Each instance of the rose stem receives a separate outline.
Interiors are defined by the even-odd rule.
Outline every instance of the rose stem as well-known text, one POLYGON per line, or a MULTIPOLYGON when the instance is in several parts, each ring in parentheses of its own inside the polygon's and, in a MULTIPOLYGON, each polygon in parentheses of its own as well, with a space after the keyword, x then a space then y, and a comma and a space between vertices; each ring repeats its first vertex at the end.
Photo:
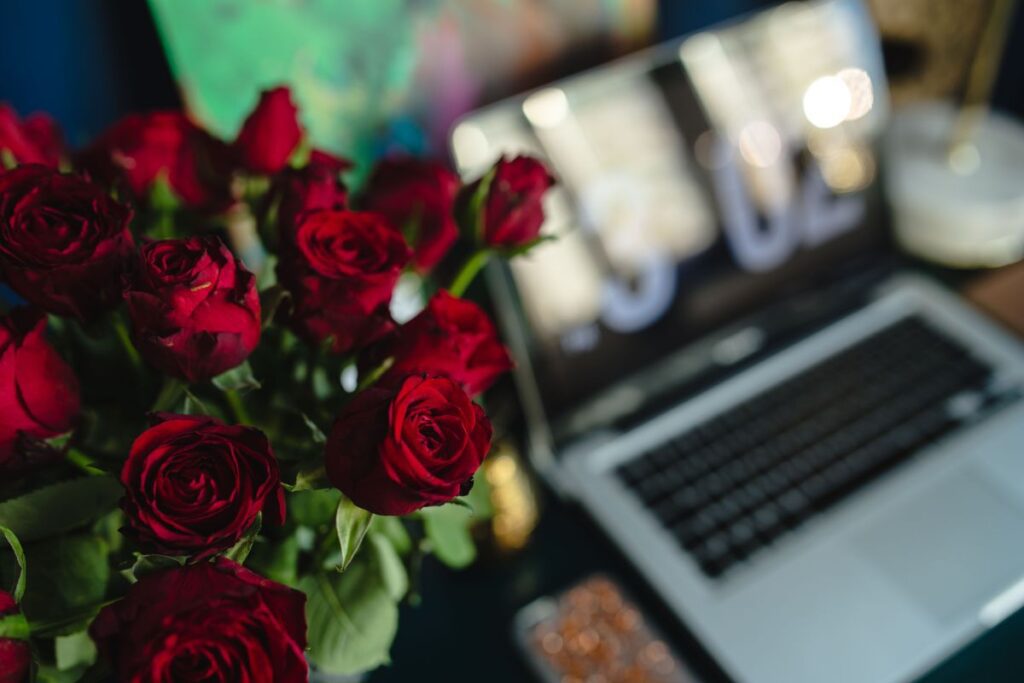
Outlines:
POLYGON ((448 290, 450 294, 457 297, 461 297, 479 272, 487 262, 491 254, 489 249, 484 248, 476 251, 471 255, 463 265, 454 279, 448 290))
POLYGON ((252 424, 251 419, 237 390, 230 389, 223 392, 227 402, 235 417, 238 423, 247 424, 252 424))
POLYGON ((122 317, 116 314, 112 317, 115 332, 126 353, 128 356, 133 367, 137 370, 141 370, 143 366, 140 355, 134 346, 131 340, 130 334, 122 317))

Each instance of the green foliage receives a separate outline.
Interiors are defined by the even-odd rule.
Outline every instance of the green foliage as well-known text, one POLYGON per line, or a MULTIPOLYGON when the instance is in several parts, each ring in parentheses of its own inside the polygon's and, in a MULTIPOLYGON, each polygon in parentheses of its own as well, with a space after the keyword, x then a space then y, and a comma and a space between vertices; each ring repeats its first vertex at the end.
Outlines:
POLYGON ((223 373, 215 377, 211 380, 214 386, 224 392, 233 391, 243 393, 260 388, 260 384, 255 378, 251 367, 247 360, 234 368, 223 373))
POLYGON ((32 625, 33 634, 50 632, 54 635, 74 632, 96 613, 104 597, 110 574, 106 543, 100 538, 91 534, 79 534, 59 537, 25 547, 27 562, 32 569, 32 575, 22 605, 23 610, 32 625))
POLYGON ((267 289, 260 292, 262 319, 262 329, 266 329, 271 326, 279 310, 284 306, 286 312, 289 310, 291 294, 279 284, 275 284, 267 289))
POLYGON ((183 566, 186 558, 168 556, 156 554, 143 554, 137 553, 135 560, 130 568, 122 572, 126 579, 133 583, 145 576, 152 573, 166 569, 183 566))
POLYGON ((0 639, 23 640, 28 639, 30 632, 29 626, 27 621, 23 614, 17 612, 0 616, 0 639))
POLYGON ((16 602, 20 603, 22 601, 26 587, 27 575, 27 567, 25 555, 21 544, 16 534, 10 529, 4 526, 0 526, 0 531, 3 535, 11 548, 16 560, 18 567, 17 578, 13 583, 11 594, 16 602))
POLYGON ((371 530, 368 537, 369 549, 373 554, 372 560, 379 570, 386 589, 393 600, 400 601, 409 590, 409 579, 406 569, 398 552, 387 537, 371 530))
POLYGON ((349 499, 341 494, 336 512, 335 522, 341 555, 338 569, 344 572, 349 566, 359 549, 367 533, 374 518, 373 514, 357 506, 349 499))
POLYGON ((402 522, 401 518, 389 516, 379 516, 375 519, 371 533, 377 535, 385 537, 391 544, 397 553, 403 556, 408 554, 412 549, 412 541, 402 522))
POLYGON ((224 553, 227 558, 239 563, 244 563, 250 552, 261 528, 262 520, 262 513, 258 513, 256 519, 245 532, 240 540, 231 548, 224 553))
POLYGON ((264 537, 258 538, 251 551, 246 561, 247 566, 261 575, 283 584, 296 587, 298 582, 298 573, 297 569, 299 553, 299 545, 297 537, 294 533, 280 540, 272 541, 264 537))
POLYGON ((56 667, 59 671, 76 670, 82 667, 89 667, 95 662, 97 655, 96 647, 86 630, 82 630, 65 636, 59 636, 55 638, 55 655, 56 667))
POLYGON ((321 571, 303 578, 299 586, 307 595, 307 617, 310 657, 318 669, 328 674, 343 675, 358 673, 388 662, 390 647, 397 630, 398 608, 393 596, 394 586, 390 588, 384 577, 380 563, 374 560, 374 554, 362 553, 344 573, 321 571))
POLYGON ((476 556, 476 549, 470 533, 472 518, 470 511, 463 507, 449 504, 435 507, 423 508, 420 512, 424 525, 424 529, 432 551, 440 561, 452 568, 463 568, 472 563, 476 556))
POLYGON ((80 527, 91 522, 114 507, 124 491, 115 477, 104 475, 78 478, 40 488, 18 497, 0 503, 0 525, 10 528, 23 542, 27 543, 80 527))
POLYGON ((335 517, 341 496, 341 492, 334 489, 299 490, 288 495, 288 516, 290 521, 315 528, 331 524, 335 517))

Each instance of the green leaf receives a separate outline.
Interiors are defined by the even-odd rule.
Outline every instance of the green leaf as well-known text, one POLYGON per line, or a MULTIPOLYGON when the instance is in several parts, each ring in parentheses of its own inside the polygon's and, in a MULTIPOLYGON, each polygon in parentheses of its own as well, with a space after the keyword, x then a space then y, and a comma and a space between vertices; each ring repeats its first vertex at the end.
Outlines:
POLYGON ((258 291, 262 292, 271 289, 277 285, 276 269, 277 261, 277 257, 272 254, 268 254, 259 273, 258 272, 256 283, 258 291))
POLYGON ((334 489, 316 489, 299 491, 289 494, 287 503, 289 519, 295 523, 317 528, 332 523, 337 513, 341 493, 334 489))
POLYGON ((27 621, 23 614, 17 612, 0 616, 0 639, 23 640, 27 640, 30 635, 30 629, 27 621))
POLYGON ((200 399, 190 390, 186 389, 181 413, 187 415, 211 415, 211 412, 204 402, 200 399))
POLYGON ((18 566, 18 578, 15 580, 12 595, 16 603, 21 603, 26 588, 27 572, 27 567, 25 555, 21 544, 16 534, 10 529, 5 526, 0 526, 0 533, 2 533, 13 552, 18 566))
POLYGON ((294 587, 297 585, 298 577, 297 567, 299 552, 299 545, 297 536, 293 534, 280 541, 273 542, 261 537, 257 539, 247 559, 247 566, 261 575, 279 583, 294 587))
POLYGON ((25 543, 57 534, 87 524, 114 507, 123 493, 122 485, 113 476, 103 475, 73 479, 37 489, 26 494, 0 503, 0 526, 8 527, 25 543))
POLYGON ((223 391, 237 391, 241 393, 260 388, 260 384, 253 375, 252 369, 247 360, 237 366, 211 379, 214 386, 223 391))
POLYGON ((472 504, 465 498, 453 498, 449 504, 464 508, 464 509, 468 510, 470 514, 474 514, 474 508, 472 504))
POLYGON ((371 531, 369 535, 369 542, 373 551, 373 557, 389 595, 396 601, 400 601, 409 590, 409 578, 401 558, 396 550, 387 537, 382 534, 371 531))
POLYGON ((314 443, 322 445, 326 443, 327 438, 323 431, 319 427, 309 416, 301 412, 299 414, 307 428, 309 429, 311 437, 314 443))
POLYGON ((476 550, 470 532, 472 517, 466 509, 451 505, 423 508, 420 512, 422 517, 427 538, 430 542, 433 553, 446 565, 453 568, 462 568, 472 563, 476 556, 476 550))
POLYGON ((256 518, 252 525, 248 528, 240 540, 231 548, 224 553, 226 557, 240 564, 244 563, 249 554, 261 528, 262 513, 258 513, 256 518))
POLYGON ((64 671, 82 666, 90 666, 96 661, 97 653, 95 645, 86 630, 82 630, 69 635, 55 637, 55 658, 57 670, 64 671))
POLYGON ((177 412, 187 389, 187 385, 180 380, 168 377, 164 381, 163 385, 149 412, 177 412))
POLYGON ((340 563, 338 569, 343 572, 347 569, 358 551, 374 518, 373 514, 359 507, 345 496, 341 494, 337 508, 335 522, 341 553, 340 563))
POLYGON ((58 620, 72 630, 58 629, 60 633, 74 632, 77 623, 68 616, 83 612, 86 620, 94 614, 93 609, 103 600, 110 575, 106 542, 91 534, 64 536, 26 547, 27 562, 32 568, 32 581, 26 592, 22 608, 36 632, 35 621, 58 620))
POLYGON ((393 547, 399 554, 404 556, 412 550, 412 542, 409 535, 404 526, 401 518, 390 516, 378 516, 375 519, 371 533, 383 536, 387 538, 393 547))
POLYGON ((332 675, 349 675, 369 670, 389 661, 388 653, 396 632, 398 623, 398 608, 379 570, 375 563, 360 559, 344 573, 320 572, 306 577, 300 583, 300 587, 307 595, 307 619, 310 657, 319 670, 332 675))
POLYGON ((132 566, 128 569, 122 572, 126 579, 133 583, 147 575, 165 569, 179 567, 183 566, 186 560, 184 557, 177 557, 155 554, 136 554, 136 558, 132 566))

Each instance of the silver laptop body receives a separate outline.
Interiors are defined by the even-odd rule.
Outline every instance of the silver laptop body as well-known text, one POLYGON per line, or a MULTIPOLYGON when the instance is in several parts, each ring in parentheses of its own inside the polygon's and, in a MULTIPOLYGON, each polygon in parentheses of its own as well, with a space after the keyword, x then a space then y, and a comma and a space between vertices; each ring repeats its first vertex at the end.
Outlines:
MULTIPOLYGON (((873 144, 886 118, 884 76, 872 25, 859 3, 839 0, 788 6, 633 57, 469 115, 453 130, 452 151, 462 171, 473 177, 502 153, 529 152, 547 157, 566 186, 549 201, 547 230, 560 238, 510 271, 490 271, 507 339, 515 352, 533 460, 557 490, 579 501, 700 640, 731 678, 756 683, 906 681, 920 675, 1024 604, 1024 376, 1024 349, 1019 341, 940 285, 899 268, 859 283, 857 304, 817 318, 813 305, 721 315, 778 287, 777 306, 800 281, 808 301, 835 301, 818 282, 861 248, 857 236, 872 219, 873 144), (784 485, 802 491, 843 486, 763 543, 759 523, 773 520, 734 510, 727 562, 707 561, 710 541, 702 535, 697 551, 684 544, 666 509, 684 505, 686 525, 732 494, 725 481, 745 459, 766 464, 784 446, 790 475, 815 457, 842 456, 784 485), (950 360, 901 385, 901 365, 851 378, 850 368, 874 368, 890 344, 915 344, 930 339, 950 360), (728 493, 686 509, 689 481, 678 477, 686 457, 715 452, 733 448, 699 477, 725 471, 713 484, 728 493), (807 386, 822 394, 821 411, 762 442, 743 442, 745 428, 775 429, 758 418, 809 400, 807 386), (861 405, 848 426, 807 439, 817 425, 853 409, 828 392, 829 367, 844 367, 849 396, 869 396, 877 385, 881 404, 861 405), (688 393, 671 392, 710 367, 721 373, 688 393), (689 323, 696 331, 670 353, 663 348, 689 323), (720 438, 700 437, 714 424, 732 425, 720 438), (748 522, 757 531, 749 545, 735 540, 748 522), (808 329, 776 324, 788 319, 820 321, 808 329), (674 146, 691 148, 685 161, 675 160, 674 146), (893 396, 882 391, 889 380, 904 388, 893 396), (912 403, 934 390, 934 406, 912 403), (768 341, 782 329, 791 331, 775 346, 768 341), (628 217, 642 208, 647 222, 628 217)), ((745 479, 748 499, 783 476, 771 464, 745 479)), ((918 361, 913 348, 902 351, 909 366, 918 361)))

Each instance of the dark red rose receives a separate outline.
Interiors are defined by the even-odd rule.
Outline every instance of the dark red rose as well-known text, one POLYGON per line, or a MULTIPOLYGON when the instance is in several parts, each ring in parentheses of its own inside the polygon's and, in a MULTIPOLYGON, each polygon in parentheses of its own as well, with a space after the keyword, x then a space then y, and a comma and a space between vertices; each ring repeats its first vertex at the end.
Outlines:
POLYGON ((419 271, 427 272, 441 260, 459 235, 453 214, 454 200, 460 184, 458 178, 440 163, 407 158, 379 162, 370 178, 363 197, 363 208, 378 212, 388 217, 394 227, 405 234, 414 250, 413 262, 419 271))
MULTIPOLYGON (((28 640, 0 637, 0 683, 26 683, 29 679, 29 673, 31 662, 31 652, 28 640)), ((0 589, 0 619, 18 614, 20 610, 17 604, 11 595, 0 589)))
POLYGON ((293 244, 282 252, 282 259, 278 267, 279 279, 294 297, 291 324, 299 335, 315 344, 333 337, 333 350, 340 353, 360 347, 376 339, 392 327, 387 310, 394 286, 411 253, 401 236, 393 230, 382 216, 367 212, 339 211, 318 211, 304 214, 295 231, 293 244))
POLYGON ((18 441, 23 437, 42 440, 63 434, 71 430, 78 416, 80 407, 78 382, 71 369, 44 339, 45 317, 41 313, 20 307, 0 319, 0 421, 0 472, 19 468, 16 462, 18 441))
POLYGON ((297 108, 293 102, 290 90, 284 86, 262 92, 258 103, 243 124, 234 144, 234 148, 241 166, 252 173, 261 174, 273 174, 285 167, 302 138, 302 130, 297 117, 297 108))
POLYGON ((186 555, 204 557, 233 546, 262 512, 269 523, 282 524, 285 514, 283 490, 280 483, 278 466, 266 436, 259 430, 239 425, 227 425, 211 417, 159 414, 159 422, 138 436, 121 471, 121 480, 126 492, 121 504, 127 519, 123 533, 147 551, 176 556, 186 555))
POLYGON ((416 375, 407 378, 395 389, 377 385, 361 392, 344 408, 333 425, 325 450, 326 469, 330 482, 361 507, 376 514, 405 515, 425 506, 442 504, 468 492, 473 476, 490 450, 492 427, 481 407, 471 401, 458 385, 446 378, 432 378, 416 375))
POLYGON ((340 178, 340 174, 351 167, 351 162, 318 150, 312 150, 308 164, 300 168, 286 168, 275 177, 267 199, 267 207, 274 209, 281 245, 286 247, 294 242, 294 232, 300 217, 307 212, 322 210, 341 210, 348 207, 348 190, 340 178))
POLYGON ((494 248, 513 248, 526 245, 538 238, 544 219, 542 200, 545 192, 556 182, 543 163, 531 157, 520 156, 510 160, 501 158, 491 170, 492 178, 486 193, 481 216, 470 216, 470 200, 479 189, 483 178, 467 186, 459 193, 457 213, 463 218, 464 227, 478 243, 494 248))
POLYGON ((139 271, 124 295, 132 322, 134 343, 146 360, 166 374, 194 383, 213 377, 242 363, 258 345, 261 328, 261 309, 254 277, 217 237, 209 236, 151 242, 142 247, 139 271))
POLYGON ((21 121, 15 111, 8 104, 0 104, 0 154, 9 153, 18 164, 40 164, 55 168, 59 165, 64 148, 62 136, 55 122, 49 117, 43 114, 34 114, 21 121))
POLYGON ((117 305, 121 299, 123 275, 130 269, 135 257, 133 238, 127 227, 132 216, 131 209, 113 200, 98 187, 77 176, 62 174, 40 165, 25 165, 0 174, 0 264, 10 286, 28 301, 50 313, 86 319, 117 305))
POLYGON ((106 184, 124 186, 136 199, 145 199, 155 182, 162 177, 181 201, 191 208, 217 209, 225 207, 230 201, 230 157, 227 145, 192 123, 183 113, 175 111, 159 111, 154 113, 129 115, 110 127, 76 158, 76 165, 85 170, 95 179, 106 184))
POLYGON ((128 589, 125 598, 101 610, 88 631, 120 683, 177 683, 185 681, 212 681, 246 683, 306 683, 309 671, 303 651, 306 645, 305 594, 264 578, 225 558, 160 571, 146 575, 128 589))
POLYGON ((416 373, 446 376, 460 384, 470 396, 475 396, 487 390, 500 375, 511 369, 512 362, 506 349, 500 342, 493 324, 485 312, 470 301, 454 297, 442 290, 433 296, 424 310, 373 349, 361 366, 367 369, 391 357, 394 361, 385 380, 416 373))

